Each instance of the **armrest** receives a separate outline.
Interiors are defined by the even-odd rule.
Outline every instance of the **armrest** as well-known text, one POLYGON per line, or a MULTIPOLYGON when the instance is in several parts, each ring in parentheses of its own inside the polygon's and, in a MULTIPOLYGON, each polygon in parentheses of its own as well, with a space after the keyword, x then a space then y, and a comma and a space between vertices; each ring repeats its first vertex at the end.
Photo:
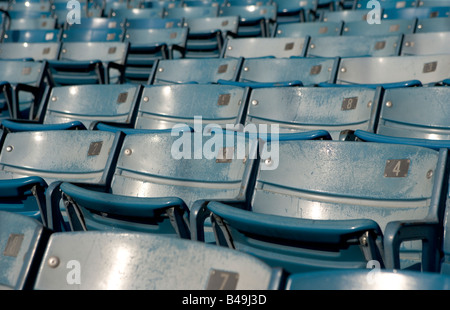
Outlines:
POLYGON ((286 81, 274 82, 264 82, 260 83, 256 82, 247 82, 231 81, 220 79, 216 83, 223 85, 228 85, 244 87, 257 88, 278 87, 300 86, 303 86, 303 83, 299 80, 286 81))
POLYGON ((75 121, 67 123, 55 124, 42 124, 37 122, 24 120, 16 121, 6 119, 1 122, 2 126, 10 132, 33 131, 37 131, 60 130, 86 130, 86 128, 80 121, 75 121))
POLYGON ((414 138, 394 137, 378 134, 358 129, 354 131, 354 136, 359 139, 364 141, 373 142, 391 143, 421 146, 438 150, 442 148, 450 148, 450 140, 440 140, 418 139, 414 138))
POLYGON ((436 272, 439 268, 439 257, 438 253, 439 247, 439 236, 440 226, 437 221, 413 220, 409 221, 397 221, 388 223, 385 230, 384 237, 384 242, 385 264, 387 269, 400 269, 400 246, 403 241, 422 240, 422 271, 436 272))
POLYGON ((322 82, 317 85, 320 87, 353 87, 357 86, 360 87, 364 87, 372 89, 375 89, 380 86, 384 88, 385 89, 408 87, 422 86, 422 83, 418 80, 408 80, 410 81, 406 81, 391 83, 369 84, 339 84, 326 82, 322 82))
POLYGON ((248 233, 271 237, 275 237, 279 236, 283 238, 289 237, 291 241, 308 242, 314 241, 316 243, 329 244, 339 244, 353 238, 362 236, 368 231, 374 232, 377 235, 381 236, 381 230, 377 223, 371 220, 366 219, 348 220, 317 220, 287 217, 252 212, 229 206, 225 204, 216 202, 210 202, 207 206, 208 210, 217 215, 234 228, 248 233))
POLYGON ((13 119, 17 119, 19 108, 17 100, 13 100, 13 90, 12 86, 9 82, 5 81, 0 81, 0 89, 2 93, 4 93, 5 98, 11 118, 13 119))
POLYGON ((0 197, 14 197, 23 195, 31 191, 32 187, 37 186, 41 188, 46 188, 47 186, 45 180, 40 177, 32 176, 33 177, 28 177, 16 179, 0 180, 0 197))
POLYGON ((106 75, 105 80, 106 78, 106 84, 110 84, 110 70, 112 69, 116 69, 120 72, 120 76, 119 83, 122 84, 125 80, 125 65, 114 62, 108 62, 106 68, 106 75))

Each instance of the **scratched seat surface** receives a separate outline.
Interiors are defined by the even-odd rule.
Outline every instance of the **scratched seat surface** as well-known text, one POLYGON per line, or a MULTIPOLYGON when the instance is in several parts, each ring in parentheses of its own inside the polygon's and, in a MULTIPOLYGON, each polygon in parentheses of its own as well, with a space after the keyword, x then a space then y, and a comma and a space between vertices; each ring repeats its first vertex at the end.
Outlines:
MULTIPOLYGON (((152 234, 97 232, 80 232, 78 233, 56 233, 51 236, 35 282, 34 289, 39 290, 57 289, 72 290, 86 289, 93 290, 206 290, 260 289, 258 290, 278 289, 280 285, 280 272, 251 256, 226 248, 203 244, 193 241, 170 238, 152 234)), ((210 305, 219 304, 216 298, 200 301, 210 305)), ((198 299, 184 300, 179 302, 200 304, 198 299)))

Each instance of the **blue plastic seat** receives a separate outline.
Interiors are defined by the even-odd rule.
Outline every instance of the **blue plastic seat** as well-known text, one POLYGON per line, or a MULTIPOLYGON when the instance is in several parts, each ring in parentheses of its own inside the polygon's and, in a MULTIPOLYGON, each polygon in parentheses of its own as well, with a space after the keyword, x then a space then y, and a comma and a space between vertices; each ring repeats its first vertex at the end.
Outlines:
POLYGON ((402 45, 403 34, 398 35, 373 35, 369 36, 365 35, 349 36, 323 37, 312 37, 309 41, 305 56, 308 57, 339 57, 343 58, 348 57, 367 57, 398 56, 402 45))
POLYGON ((160 60, 154 65, 154 69, 149 79, 148 84, 160 85, 163 84, 197 83, 201 84, 208 83, 216 83, 220 80, 236 81, 242 64, 242 58, 206 58, 194 59, 184 59, 160 60))
POLYGON ((49 65, 54 82, 57 86, 67 85, 120 83, 124 78, 125 65, 128 54, 129 43, 123 42, 63 42, 58 60, 49 60, 49 65))
POLYGON ((341 22, 321 22, 317 22, 295 23, 277 23, 276 27, 273 34, 274 37, 304 37, 309 36, 313 37, 324 36, 340 36, 341 34, 343 23, 341 22))
POLYGON ((421 7, 409 8, 397 9, 393 8, 389 9, 383 9, 382 19, 413 19, 415 18, 420 19, 429 18, 446 17, 450 17, 450 6, 434 7, 428 6, 430 7, 421 7))
POLYGON ((152 29, 171 28, 182 27, 184 19, 182 18, 136 18, 127 20, 125 24, 125 28, 129 30, 132 29, 152 29))
POLYGON ((0 247, 2 250, 0 257, 0 268, 2 271, 0 274, 0 289, 23 290, 27 290, 32 289, 33 282, 35 279, 35 272, 39 266, 41 251, 45 250, 46 240, 50 232, 46 230, 41 223, 31 218, 10 212, 0 211, 0 247))
POLYGON ((160 59, 171 59, 184 58, 186 44, 188 33, 188 27, 175 27, 177 28, 133 29, 127 29, 125 39, 130 45, 126 66, 126 78, 131 81, 147 81, 152 70, 155 60, 160 59))
POLYGON ((32 131, 8 133, 5 138, 0 155, 0 163, 2 167, 0 186, 2 198, 0 205, 1 210, 23 214, 38 219, 47 227, 53 230, 61 230, 64 224, 59 212, 59 197, 58 184, 63 181, 96 185, 103 185, 110 181, 110 170, 120 137, 118 133, 84 130, 56 130, 52 131, 32 131), (51 211, 52 205, 56 210, 51 211))
POLYGON ((307 44, 307 38, 298 38, 258 37, 256 38, 231 38, 226 41, 223 50, 222 58, 231 57, 237 58, 242 57, 248 59, 248 58, 269 57, 279 58, 300 57, 305 56, 307 44))
POLYGON ((202 58, 209 57, 219 57, 221 56, 224 43, 229 37, 235 37, 237 34, 239 23, 239 16, 222 16, 220 17, 190 18, 185 20, 185 26, 189 28, 188 39, 186 45, 186 51, 185 58, 194 58, 198 57, 202 58))
POLYGON ((363 35, 367 36, 378 35, 397 35, 414 33, 416 25, 416 19, 391 19, 387 20, 384 20, 378 24, 370 24, 365 21, 356 21, 346 22, 343 27, 342 34, 343 36, 352 35, 363 35))
MULTIPOLYGON (((141 90, 141 86, 128 84, 113 85, 109 84, 101 85, 82 85, 53 87, 41 112, 42 118, 41 124, 46 125, 41 128, 52 128, 52 125, 63 124, 78 122, 88 129, 93 129, 97 122, 109 122, 117 124, 134 124, 135 118, 135 110, 141 90)), ((14 130, 37 130, 40 126, 37 124, 24 123, 19 126, 14 130)))
POLYGON ((66 22, 64 29, 117 29, 115 28, 123 29, 126 27, 125 23, 125 19, 109 17, 81 17, 79 25, 75 23, 71 24, 66 22))
POLYGON ((315 14, 318 7, 318 1, 314 0, 301 1, 283 0, 278 0, 274 1, 277 5, 277 18, 276 16, 277 23, 296 23, 301 22, 301 23, 314 21, 316 18, 315 14))
POLYGON ((221 129, 215 131, 214 137, 211 141, 211 135, 200 132, 182 131, 139 131, 134 134, 127 134, 121 148, 111 183, 103 190, 94 190, 68 183, 61 184, 62 194, 73 230, 129 230, 163 234, 190 239, 189 214, 194 204, 203 199, 224 199, 228 201, 242 200, 248 184, 249 173, 256 158, 257 140, 236 134, 224 134, 221 129))
POLYGON ((418 146, 397 144, 342 141, 326 141, 288 140, 265 144, 260 161, 252 196, 242 206, 212 201, 191 213, 191 227, 198 228, 197 232, 193 230, 193 240, 202 240, 202 220, 211 215, 218 243, 256 256, 273 266, 281 266, 291 273, 320 270, 350 268, 363 269, 375 260, 380 268, 395 269, 416 269, 419 264, 423 271, 438 271, 440 216, 443 209, 443 183, 446 177, 447 148, 436 150, 418 146))
POLYGON ((336 80, 336 84, 343 85, 364 85, 368 87, 375 87, 381 85, 386 88, 425 85, 435 85, 448 78, 450 70, 450 54, 444 55, 409 56, 371 57, 363 57, 347 58, 341 59, 337 73, 336 80))
POLYGON ((168 18, 189 19, 194 18, 213 17, 218 17, 219 7, 217 6, 199 6, 193 7, 179 6, 165 9, 163 15, 164 18, 168 18))
POLYGON ((289 275, 286 287, 287 290, 372 290, 389 291, 398 290, 417 291, 415 290, 424 291, 450 290, 450 277, 441 275, 435 273, 400 270, 372 270, 349 270, 323 271, 289 275))
MULTIPOLYGON (((206 246, 190 240, 184 240, 149 234, 98 232, 84 232, 80 233, 56 233, 51 235, 33 289, 38 290, 51 290, 55 289, 74 290, 230 290, 236 289, 275 290, 282 289, 282 271, 271 267, 255 258, 233 250, 210 245, 206 246), (68 277, 66 265, 71 267, 73 278, 68 277), (56 259, 58 264, 53 265, 46 263, 56 259), (122 266, 126 260, 126 267, 122 266)), ((214 299, 214 304, 221 304, 218 300, 214 299)))
POLYGON ((219 11, 218 16, 239 16, 238 37, 269 37, 271 33, 270 27, 276 22, 277 14, 277 6, 273 4, 271 5, 262 5, 258 6, 252 5, 244 5, 222 6, 219 11))
POLYGON ((278 125, 280 135, 287 135, 294 132, 300 132, 316 130, 326 130, 334 141, 347 139, 347 134, 357 128, 373 132, 375 123, 380 91, 360 88, 325 88, 303 87, 274 87, 255 89, 251 90, 246 116, 245 125, 253 124, 257 126, 264 124, 268 126, 278 125))
POLYGON ((126 20, 138 18, 138 19, 147 18, 162 18, 163 16, 163 11, 165 11, 161 8, 124 8, 120 9, 114 9, 109 13, 108 17, 113 17, 117 18, 126 19, 126 20))
MULTIPOLYGON (((417 0, 379 0, 380 6, 384 9, 395 9, 412 8, 417 7, 417 0)), ((356 0, 354 4, 354 9, 358 10, 363 9, 367 9, 368 7, 368 2, 370 2, 370 0, 356 0)))
POLYGON ((450 18, 422 18, 424 19, 419 19, 416 26, 415 33, 430 32, 441 32, 450 31, 450 18))
POLYGON ((9 30, 22 30, 41 29, 45 29, 49 30, 52 29, 56 29, 57 24, 56 23, 56 18, 54 17, 40 18, 30 18, 26 17, 28 18, 17 18, 11 19, 10 23, 9 30))
POLYGON ((403 39, 403 44, 401 50, 401 56, 429 55, 444 54, 448 54, 450 50, 450 31, 445 32, 418 33, 405 35, 403 39))
POLYGON ((21 119, 26 118, 33 119, 35 113, 39 104, 44 91, 49 82, 46 62, 11 60, 0 60, 0 74, 1 98, 0 103, 2 112, 1 113, 3 118, 21 119))
POLYGON ((450 89, 446 87, 413 87, 411 88, 403 88, 389 89, 385 90, 380 106, 380 112, 375 133, 388 136, 420 139, 441 140, 450 140, 450 127, 447 120, 450 115, 450 111, 446 103, 450 94, 450 89))
POLYGON ((50 60, 54 60, 58 59, 60 51, 61 46, 61 42, 51 42, 29 43, 20 43, 10 42, 8 43, 0 43, 0 59, 20 60, 30 60, 39 61, 50 60))
POLYGON ((240 73, 239 78, 237 82, 220 80, 219 83, 245 86, 253 88, 280 86, 315 86, 321 83, 333 83, 336 73, 338 62, 338 58, 250 58, 244 60, 240 73))
POLYGON ((124 30, 120 28, 111 28, 95 29, 91 29, 83 28, 85 29, 75 28, 71 28, 69 29, 65 29, 62 34, 61 39, 62 42, 122 42, 124 38, 124 30))
POLYGON ((371 13, 371 10, 367 9, 363 10, 350 10, 328 11, 324 11, 319 19, 324 22, 343 22, 345 23, 355 21, 366 21, 368 12, 369 13, 371 13))
POLYGON ((195 126, 201 131, 203 131, 203 126, 219 125, 225 129, 226 125, 233 126, 242 123, 242 119, 243 110, 246 105, 248 91, 242 87, 211 84, 172 84, 174 85, 154 86, 147 86, 144 88, 138 108, 136 122, 134 128, 139 129, 169 129, 179 124, 185 124, 196 130, 195 126))
POLYGON ((62 31, 59 29, 35 29, 31 30, 7 30, 3 36, 3 43, 14 42, 25 43, 23 42, 32 43, 55 42, 60 41, 62 31))

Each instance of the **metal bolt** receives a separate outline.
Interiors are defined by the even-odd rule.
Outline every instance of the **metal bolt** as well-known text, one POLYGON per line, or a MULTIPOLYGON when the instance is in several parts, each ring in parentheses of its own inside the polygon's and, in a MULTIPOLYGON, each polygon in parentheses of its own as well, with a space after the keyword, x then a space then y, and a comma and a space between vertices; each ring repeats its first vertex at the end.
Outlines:
POLYGON ((372 101, 369 101, 367 105, 367 107, 371 107, 372 105, 372 101))
POLYGON ((148 102, 149 101, 149 97, 145 96, 143 99, 144 102, 148 102))
POLYGON ((163 72, 165 70, 162 68, 158 68, 158 72, 163 72))
POLYGON ((13 146, 7 146, 6 149, 7 152, 11 152, 13 150, 13 146))
POLYGON ((433 175, 433 170, 430 169, 427 173, 426 175, 427 179, 430 179, 433 175))
POLYGON ((344 73, 347 71, 345 67, 343 67, 343 69, 342 67, 340 71, 344 73))
POLYGON ((268 167, 269 166, 272 164, 272 160, 269 156, 269 158, 265 159, 265 163, 268 167))
POLYGON ((244 71, 247 71, 245 72, 249 71, 249 68, 248 67, 244 67, 244 71))
POLYGON ((393 105, 391 101, 387 101, 386 104, 386 106, 390 108, 391 106, 392 108, 392 104, 393 105))
POLYGON ((228 50, 232 50, 233 49, 232 46, 228 46, 228 50))
POLYGON ((51 101, 55 102, 56 100, 57 102, 57 97, 53 96, 51 99, 51 101))
POLYGON ((311 43, 310 48, 314 49, 312 48, 315 48, 315 46, 316 45, 312 44, 311 43))
POLYGON ((58 257, 54 256, 53 256, 49 258, 47 264, 48 262, 49 267, 54 268, 55 268, 59 265, 60 261, 58 257))
POLYGON ((258 105, 258 101, 256 100, 252 100, 252 102, 251 102, 253 106, 254 106, 258 105))
POLYGON ((132 154, 132 150, 130 149, 125 149, 124 152, 124 154, 128 156, 132 154))

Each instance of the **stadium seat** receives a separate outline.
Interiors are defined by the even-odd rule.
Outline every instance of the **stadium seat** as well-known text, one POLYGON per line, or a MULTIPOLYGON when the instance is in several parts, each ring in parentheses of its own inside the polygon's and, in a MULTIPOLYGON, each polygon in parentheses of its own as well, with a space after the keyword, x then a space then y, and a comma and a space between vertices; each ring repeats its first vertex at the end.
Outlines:
POLYGON ((6 134, 0 155, 0 163, 2 167, 0 178, 0 191, 3 198, 0 204, 1 210, 23 214, 38 219, 48 228, 54 230, 60 230, 64 225, 59 208, 59 195, 58 186, 61 181, 98 185, 102 185, 109 182, 111 175, 109 167, 112 164, 120 137, 119 133, 84 130, 56 130, 54 131, 38 131, 16 132, 6 134), (51 212, 51 206, 56 209, 51 212))
POLYGON ((35 279, 35 272, 39 266, 40 258, 42 256, 49 235, 49 231, 45 229, 41 223, 29 217, 16 214, 10 212, 0 211, 0 247, 2 251, 0 255, 0 268, 2 271, 0 274, 0 289, 9 290, 28 290, 32 289, 33 282, 35 279))
POLYGON ((160 59, 171 59, 184 58, 188 32, 188 27, 174 27, 176 28, 142 29, 126 29, 125 41, 130 44, 128 56, 126 63, 126 79, 130 81, 147 81, 152 70, 155 60, 160 59))
POLYGON ((347 133, 358 128, 373 132, 376 119, 377 108, 380 94, 380 90, 363 89, 358 87, 352 88, 324 88, 302 87, 273 87, 255 89, 251 91, 246 116, 245 125, 253 124, 257 126, 264 124, 268 126, 278 125, 280 135, 295 132, 318 130, 325 130, 329 132, 333 140, 342 140, 347 139, 347 133))
POLYGON ((346 22, 343 27, 342 36, 352 35, 363 35, 367 36, 378 35, 397 35, 414 33, 416 25, 416 19, 392 19, 388 20, 384 20, 379 24, 370 24, 365 21, 356 21, 346 22))
POLYGON ((214 201, 191 212, 191 230, 194 226, 198 231, 193 230, 192 239, 202 240, 201 221, 211 215, 218 243, 256 256, 273 266, 280 266, 293 273, 329 269, 357 268, 364 269, 370 261, 377 261, 381 269, 417 269, 419 264, 422 271, 436 271, 439 246, 439 215, 442 211, 443 193, 442 185, 446 176, 447 149, 435 150, 418 146, 384 143, 374 143, 343 141, 301 141, 289 140, 264 145, 260 161, 252 197, 240 206, 214 201), (270 147, 272 154, 265 153, 270 147))
POLYGON ((238 37, 268 37, 271 35, 270 28, 276 21, 277 15, 277 10, 276 5, 262 5, 258 6, 252 5, 244 5, 222 6, 219 11, 218 16, 239 16, 238 37))
POLYGON ((32 119, 45 89, 49 82, 47 71, 47 64, 45 61, 41 62, 13 60, 1 60, 0 65, 1 97, 1 113, 3 118, 22 119, 32 119))
POLYGON ((228 201, 242 200, 248 186, 248 178, 256 157, 257 141, 238 134, 225 134, 219 129, 214 131, 214 136, 200 132, 183 131, 147 132, 127 133, 120 152, 111 185, 107 185, 105 190, 94 190, 68 183, 61 184, 62 197, 68 213, 72 230, 129 230, 162 234, 190 239, 189 218, 189 211, 196 202, 203 199, 224 199, 228 201))
POLYGON ((415 33, 429 32, 443 32, 450 31, 450 18, 424 18, 418 20, 417 25, 415 31, 415 33))
POLYGON ((337 73, 336 84, 343 85, 364 85, 370 87, 375 87, 381 85, 386 88, 423 85, 428 85, 430 86, 438 84, 449 77, 450 63, 450 54, 442 55, 411 56, 369 57, 365 57, 345 58, 341 59, 337 73))
POLYGON ((398 56, 401 50, 403 34, 398 35, 373 35, 369 36, 365 35, 349 36, 321 37, 312 37, 309 42, 306 52, 306 57, 339 57, 343 58, 348 57, 353 57, 398 56))
POLYGON ((152 29, 171 28, 182 27, 184 19, 182 18, 136 18, 127 20, 125 24, 125 28, 129 30, 132 29, 152 29))
MULTIPOLYGON (((398 9, 409 8, 413 8, 417 6, 417 0, 376 0, 380 2, 380 4, 383 9, 398 9)), ((371 7, 369 3, 371 1, 369 0, 356 0, 354 4, 354 9, 358 10, 361 9, 366 9, 371 7)))
POLYGON ((375 133, 382 135, 393 137, 399 137, 419 139, 442 140, 450 140, 450 128, 447 121, 450 113, 446 103, 450 94, 450 89, 446 87, 413 87, 411 88, 398 88, 385 90, 380 106, 380 112, 375 133))
POLYGON ((129 19, 133 19, 137 18, 140 19, 145 18, 149 19, 154 18, 162 18, 163 16, 163 11, 165 11, 161 8, 124 8, 120 9, 114 9, 109 13, 108 17, 112 17, 129 20, 129 19))
POLYGON ((122 42, 124 38, 124 30, 120 28, 104 28, 98 29, 76 28, 70 28, 64 30, 61 37, 61 42, 122 42))
POLYGON ((32 60, 37 61, 52 60, 56 60, 59 56, 61 46, 61 42, 51 42, 29 43, 18 43, 11 42, 7 43, 0 43, 0 59, 5 60, 5 59, 14 60, 32 60))
POLYGON ((426 7, 422 6, 422 7, 409 8, 397 9, 393 8, 389 9, 383 9, 382 19, 412 19, 416 18, 420 20, 425 18, 450 17, 450 6, 434 7, 430 7, 432 6, 426 7))
POLYGON ((57 29, 34 29, 30 30, 7 30, 3 36, 3 42, 8 43, 8 42, 31 43, 55 42, 59 42, 61 37, 61 30, 57 29))
POLYGON ((444 54, 448 54, 450 50, 450 31, 446 32, 442 32, 420 33, 409 34, 404 36, 403 43, 401 50, 401 56, 429 55, 444 54))
POLYGON ((311 22, 316 20, 315 12, 317 9, 317 1, 315 0, 300 1, 284 0, 277 0, 273 2, 275 2, 277 6, 277 18, 276 16, 277 23, 287 24, 290 23, 298 23, 311 22))
POLYGON ((172 84, 174 85, 154 86, 146 86, 143 91, 141 99, 138 108, 136 123, 134 128, 139 129, 170 129, 179 124, 185 124, 195 130, 196 119, 201 122, 198 130, 203 131, 202 125, 214 125, 222 126, 224 130, 227 125, 236 125, 242 123, 242 114, 246 104, 248 91, 241 87, 212 84, 172 84))
POLYGON ((178 6, 174 7, 165 9, 163 15, 164 18, 192 19, 193 18, 214 17, 218 17, 219 7, 217 6, 197 6, 195 7, 191 6, 190 7, 184 6, 176 7, 178 6))
POLYGON ((307 38, 299 38, 261 37, 256 38, 231 38, 226 41, 223 50, 223 58, 229 57, 240 58, 238 57, 248 58, 271 57, 278 58, 301 57, 305 56, 307 44, 307 38))
POLYGON ((367 15, 372 11, 367 9, 366 9, 364 10, 350 10, 330 11, 326 11, 321 14, 320 21, 325 22, 343 22, 345 23, 355 21, 366 21, 367 19, 367 15))
MULTIPOLYGON (((143 233, 79 232, 77 233, 55 233, 51 235, 33 287, 34 290, 170 290, 276 290, 280 289, 283 272, 279 269, 273 268, 251 256, 233 250, 215 246, 205 246, 196 242, 143 233)), ((220 304, 215 296, 209 306, 220 304)), ((267 302, 264 298, 260 302, 267 302)), ((183 303, 184 298, 178 302, 183 303)))
POLYGON ((34 126, 38 124, 25 123, 20 125, 21 130, 36 130, 36 128, 53 128, 51 125, 78 122, 82 123, 86 129, 93 129, 97 122, 109 122, 119 124, 134 124, 135 118, 135 108, 141 92, 141 86, 128 84, 113 85, 109 84, 101 85, 82 85, 53 87, 44 106, 42 108, 42 119, 41 123, 49 126, 34 126))
POLYGON ((56 18, 54 17, 49 17, 45 18, 19 18, 11 19, 10 23, 9 30, 21 30, 42 29, 48 29, 46 30, 56 29, 57 24, 56 23, 56 18))
POLYGON ((340 36, 341 34, 343 23, 341 22, 321 22, 317 22, 293 23, 277 23, 276 27, 273 34, 274 37, 298 37, 303 38, 307 36, 315 37, 324 36, 340 36))
POLYGON ((60 86, 65 85, 121 83, 124 77, 125 64, 128 54, 129 43, 123 42, 63 42, 58 60, 49 60, 49 65, 52 77, 56 85, 60 86))
POLYGON ((223 16, 221 17, 210 17, 186 19, 184 26, 189 28, 188 39, 186 45, 186 51, 185 58, 202 58, 219 57, 221 56, 224 43, 229 37, 236 37, 239 23, 239 16, 223 16))
POLYGON ((236 81, 242 64, 242 58, 206 58, 196 59, 191 59, 159 60, 155 63, 153 71, 149 78, 148 84, 160 85, 164 84, 185 83, 216 83, 220 80, 236 81))
POLYGON ((450 277, 441 275, 434 273, 427 273, 414 271, 398 270, 361 270, 350 270, 322 271, 291 275, 288 277, 286 289, 291 290, 365 290, 394 291, 392 290, 418 291, 426 291, 449 290, 450 286, 450 277))
POLYGON ((64 29, 117 29, 115 28, 123 29, 126 27, 125 23, 125 19, 105 17, 80 17, 80 24, 70 24, 66 22, 64 29))
POLYGON ((234 82, 230 81, 219 80, 219 83, 224 84, 239 85, 254 88, 280 86, 315 86, 321 83, 333 83, 336 74, 336 70, 338 63, 338 58, 250 58, 244 60, 240 73, 238 81, 234 82))

